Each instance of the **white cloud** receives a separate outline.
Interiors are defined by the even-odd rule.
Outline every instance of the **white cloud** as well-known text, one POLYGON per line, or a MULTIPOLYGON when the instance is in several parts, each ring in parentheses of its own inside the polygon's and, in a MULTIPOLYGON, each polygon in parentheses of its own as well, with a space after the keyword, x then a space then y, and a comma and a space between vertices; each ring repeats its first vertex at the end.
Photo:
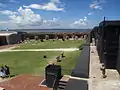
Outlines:
POLYGON ((59 0, 52 0, 46 4, 32 4, 28 6, 23 5, 23 7, 28 8, 38 9, 42 10, 55 11, 64 11, 64 8, 62 7, 57 7, 62 4, 61 3, 59 0))
POLYGON ((0 21, 0 24, 5 24, 9 22, 6 21, 0 21))
POLYGON ((6 7, 6 4, 0 3, 0 7, 6 7))
POLYGON ((102 10, 102 5, 100 4, 105 3, 101 0, 95 0, 94 2, 89 5, 89 7, 93 9, 97 9, 102 10))
POLYGON ((75 25, 86 26, 88 22, 88 20, 86 16, 82 19, 80 19, 76 21, 74 21, 73 25, 75 25))
POLYGON ((61 3, 60 0, 51 0, 51 2, 56 3, 61 3))
POLYGON ((37 25, 41 25, 42 21, 42 17, 38 14, 36 14, 30 9, 25 8, 27 9, 23 9, 21 6, 18 10, 18 15, 14 14, 9 16, 9 17, 12 22, 17 24, 18 25, 23 25, 21 26, 29 25, 33 25, 33 26, 37 25))
POLYGON ((36 26, 34 25, 41 25, 42 21, 42 17, 38 14, 36 14, 30 9, 26 9, 28 8, 24 9, 21 7, 17 10, 17 12, 10 11, 8 10, 0 11, 1 14, 8 15, 9 19, 8 21, 2 21, 6 23, 8 22, 19 25, 19 26, 23 26, 28 25, 29 26, 30 25, 34 26, 32 25, 36 26))
POLYGON ((3 10, 5 11, 0 11, 0 14, 8 15, 12 15, 17 14, 19 13, 7 10, 3 10))
POLYGON ((89 16, 93 14, 94 13, 90 12, 88 14, 89 16))
POLYGON ((60 25, 58 21, 60 19, 58 18, 54 18, 51 20, 45 20, 44 19, 43 24, 51 26, 59 26, 60 25))
POLYGON ((25 8, 20 7, 17 11, 17 12, 10 11, 8 10, 0 11, 1 14, 8 15, 9 20, 7 21, 1 21, 0 24, 1 24, 5 23, 3 24, 7 23, 6 24, 10 23, 14 24, 18 26, 24 26, 22 27, 26 26, 24 27, 29 26, 38 26, 45 25, 54 26, 58 26, 59 25, 58 21, 59 19, 58 18, 54 18, 51 20, 47 20, 43 19, 43 16, 42 18, 40 14, 35 14, 31 9, 27 8, 23 9, 25 8))

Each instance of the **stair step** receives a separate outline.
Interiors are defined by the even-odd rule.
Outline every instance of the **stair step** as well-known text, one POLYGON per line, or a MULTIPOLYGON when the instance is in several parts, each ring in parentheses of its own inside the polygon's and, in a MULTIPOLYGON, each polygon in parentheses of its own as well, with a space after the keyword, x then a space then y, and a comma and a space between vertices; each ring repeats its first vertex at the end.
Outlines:
POLYGON ((65 90, 63 89, 57 88, 57 90, 65 90))
POLYGON ((67 83, 69 81, 59 81, 59 83, 67 83))
POLYGON ((64 87, 60 86, 57 87, 60 89, 65 89, 65 85, 64 87))
POLYGON ((66 86, 68 84, 59 84, 59 86, 66 86))

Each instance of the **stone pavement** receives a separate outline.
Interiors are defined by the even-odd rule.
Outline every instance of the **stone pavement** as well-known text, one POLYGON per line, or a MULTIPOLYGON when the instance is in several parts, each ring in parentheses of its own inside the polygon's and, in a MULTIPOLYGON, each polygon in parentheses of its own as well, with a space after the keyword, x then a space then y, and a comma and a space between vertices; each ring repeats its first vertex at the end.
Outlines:
POLYGON ((104 78, 103 80, 102 75, 100 68, 100 64, 99 59, 96 49, 96 47, 94 46, 89 46, 91 47, 90 54, 90 73, 89 86, 89 90, 120 90, 120 77, 117 71, 116 70, 112 70, 108 69, 106 70, 107 74, 106 72, 107 78, 104 78))

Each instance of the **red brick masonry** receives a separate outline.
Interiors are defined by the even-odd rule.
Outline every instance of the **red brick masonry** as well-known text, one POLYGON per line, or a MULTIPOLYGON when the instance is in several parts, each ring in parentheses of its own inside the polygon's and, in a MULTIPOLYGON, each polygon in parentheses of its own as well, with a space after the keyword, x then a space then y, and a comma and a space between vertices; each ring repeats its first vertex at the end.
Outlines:
POLYGON ((42 87, 39 86, 40 82, 45 78, 41 76, 24 75, 19 75, 21 76, 18 76, 10 80, 0 83, 0 87, 6 88, 4 89, 7 90, 48 90, 48 88, 42 87))

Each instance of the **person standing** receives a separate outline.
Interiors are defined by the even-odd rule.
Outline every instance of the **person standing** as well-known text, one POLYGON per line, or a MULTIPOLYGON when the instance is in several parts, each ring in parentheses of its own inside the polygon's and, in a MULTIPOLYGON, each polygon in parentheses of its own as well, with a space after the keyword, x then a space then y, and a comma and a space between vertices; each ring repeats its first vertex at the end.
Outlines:
POLYGON ((10 75, 9 67, 6 65, 4 67, 5 73, 6 75, 10 75))
POLYGON ((106 78, 106 71, 105 66, 106 65, 102 64, 101 69, 103 78, 106 78))
POLYGON ((3 65, 0 70, 0 77, 3 78, 6 76, 3 65))
POLYGON ((62 52, 61 55, 62 59, 64 56, 64 52, 62 52))
POLYGON ((57 56, 56 59, 58 63, 60 60, 60 56, 57 56))

